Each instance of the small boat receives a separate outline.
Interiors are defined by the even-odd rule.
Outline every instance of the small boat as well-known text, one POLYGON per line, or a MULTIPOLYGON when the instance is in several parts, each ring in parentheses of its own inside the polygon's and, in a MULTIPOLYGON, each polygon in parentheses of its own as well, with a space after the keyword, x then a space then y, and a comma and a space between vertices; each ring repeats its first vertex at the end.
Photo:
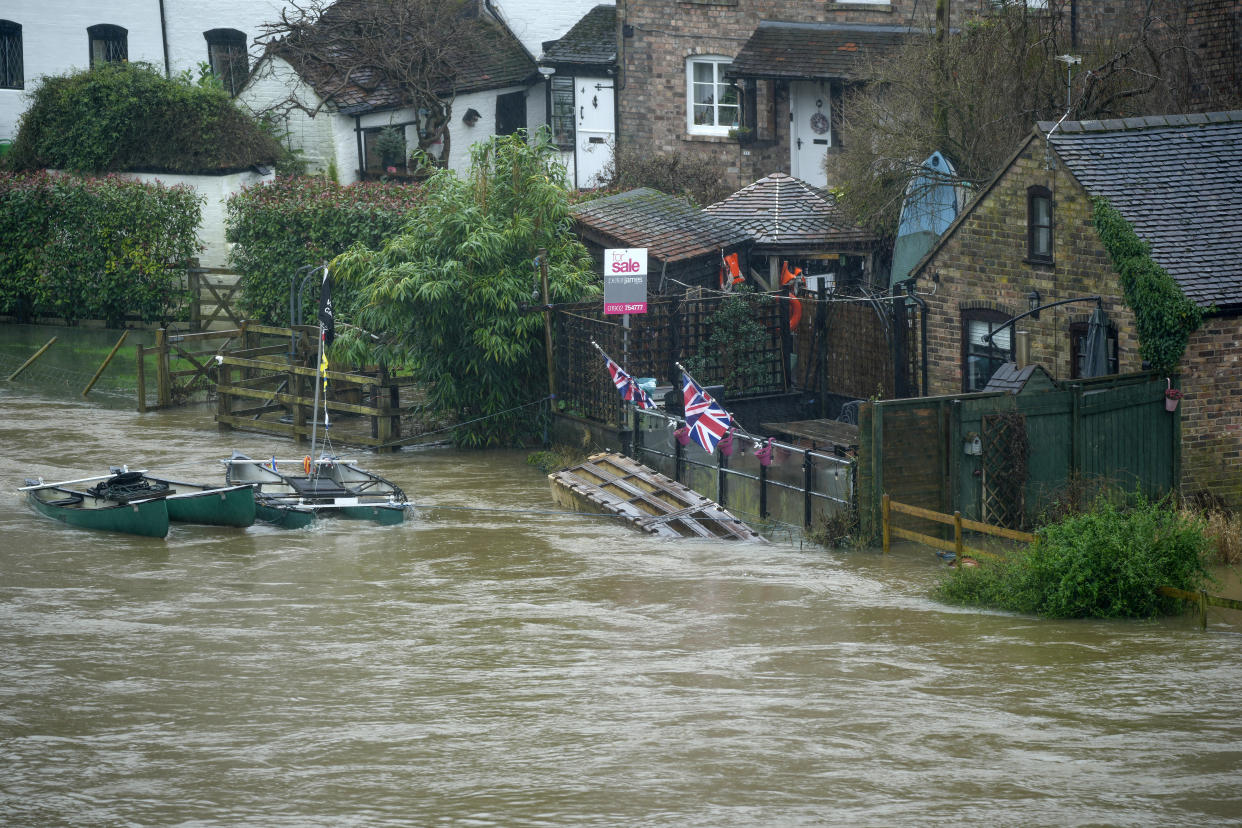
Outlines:
POLYGON ((161 498, 166 500, 169 520, 174 522, 237 527, 251 526, 255 519, 255 500, 252 487, 245 485, 217 486, 158 477, 143 471, 132 471, 124 466, 110 468, 112 475, 86 490, 97 498, 125 503, 140 499, 161 498))
POLYGON ((236 452, 226 461, 226 482, 232 485, 250 485, 254 487, 259 520, 294 529, 306 525, 315 517, 336 517, 374 521, 383 525, 403 523, 409 503, 404 493, 398 486, 379 475, 337 458, 321 458, 313 462, 308 457, 301 461, 258 461, 236 452), (286 473, 282 468, 299 468, 302 473, 286 473))
POLYGON ((169 529, 169 515, 165 498, 159 497, 132 500, 124 502, 99 497, 79 484, 111 478, 112 474, 108 476, 46 484, 41 480, 27 480, 21 490, 26 492, 29 501, 38 512, 73 527, 159 538, 165 537, 169 529))

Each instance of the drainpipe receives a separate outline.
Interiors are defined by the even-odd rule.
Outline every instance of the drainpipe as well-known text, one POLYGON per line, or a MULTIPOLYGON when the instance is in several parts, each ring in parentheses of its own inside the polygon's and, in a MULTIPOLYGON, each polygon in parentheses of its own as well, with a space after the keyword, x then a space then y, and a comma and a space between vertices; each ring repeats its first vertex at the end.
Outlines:
POLYGON ((161 34, 166 78, 171 78, 171 72, 167 28, 167 20, 164 0, 159 0, 159 7, 161 34))

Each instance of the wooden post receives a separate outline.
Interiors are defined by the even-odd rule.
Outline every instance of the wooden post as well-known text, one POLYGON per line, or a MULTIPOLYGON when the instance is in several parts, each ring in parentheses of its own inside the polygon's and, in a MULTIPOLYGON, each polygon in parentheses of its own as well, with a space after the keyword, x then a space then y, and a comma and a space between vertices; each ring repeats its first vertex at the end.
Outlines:
POLYGON ((1207 626, 1208 594, 1204 591, 1200 591, 1198 597, 1199 619, 1199 625, 1200 629, 1205 631, 1207 626))
POLYGON ((140 413, 145 413, 147 409, 146 404, 145 372, 145 350, 142 344, 136 345, 137 391, 137 411, 140 413))
POLYGON ((306 426, 306 410, 301 401, 304 387, 301 376, 293 370, 297 363, 291 359, 290 368, 286 382, 288 392, 293 400, 289 407, 294 431, 294 438, 295 444, 303 442, 306 426))
POLYGON ((377 377, 377 383, 378 397, 376 406, 381 413, 375 418, 376 434, 379 441, 379 446, 384 446, 391 442, 393 438, 392 417, 390 413, 391 409, 391 399, 386 366, 381 363, 377 377))
POLYGON ((187 271, 188 290, 190 297, 189 318, 189 324, 191 332, 198 332, 202 330, 201 317, 201 308, 202 304, 201 289, 202 274, 193 265, 187 271))
POLYGON ((552 322, 550 306, 550 295, 546 248, 540 248, 537 253, 539 259, 542 294, 544 309, 545 345, 549 395, 553 400, 556 396, 556 384, 552 338, 552 322))
POLYGON ((882 553, 886 555, 889 553, 891 541, 890 528, 890 495, 886 493, 882 495, 881 503, 882 523, 882 553))
POLYGON ((51 345, 57 341, 57 337, 53 337, 33 355, 29 358, 15 371, 8 377, 8 381, 12 381, 27 369, 31 364, 45 353, 51 345))
POLYGON ((156 338, 155 347, 157 351, 157 385, 158 405, 162 408, 171 406, 170 348, 169 350, 167 331, 164 327, 156 330, 156 338))
POLYGON ((956 560, 959 564, 964 554, 963 535, 962 518, 960 510, 953 513, 954 523, 954 536, 956 560))
POLYGON ((224 419, 231 415, 230 397, 225 387, 233 385, 233 366, 223 362, 218 368, 217 405, 217 427, 219 432, 228 432, 232 430, 231 424, 224 419))
POLYGON ((82 392, 83 397, 87 396, 117 352, 126 339, 129 331, 125 330, 97 370, 92 378, 82 392))

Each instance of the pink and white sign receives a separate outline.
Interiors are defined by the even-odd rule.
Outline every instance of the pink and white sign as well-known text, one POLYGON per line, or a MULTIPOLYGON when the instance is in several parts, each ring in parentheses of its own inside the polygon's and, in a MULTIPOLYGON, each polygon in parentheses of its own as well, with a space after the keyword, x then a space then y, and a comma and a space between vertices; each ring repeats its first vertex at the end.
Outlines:
POLYGON ((645 313, 647 308, 647 248, 627 248, 623 249, 606 249, 604 253, 604 309, 606 314, 622 314, 645 313))

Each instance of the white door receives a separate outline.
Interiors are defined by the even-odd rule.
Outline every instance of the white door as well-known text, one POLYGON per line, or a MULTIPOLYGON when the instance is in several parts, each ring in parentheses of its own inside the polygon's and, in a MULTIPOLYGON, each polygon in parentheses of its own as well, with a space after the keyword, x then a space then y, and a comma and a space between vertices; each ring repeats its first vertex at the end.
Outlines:
POLYGON ((791 142, 791 174, 814 186, 827 187, 827 177, 824 165, 828 148, 831 144, 831 119, 829 86, 826 81, 792 83, 790 94, 791 122, 790 136, 791 142))
POLYGON ((615 136, 614 101, 614 86, 611 78, 603 77, 598 78, 576 77, 575 82, 575 104, 577 112, 575 182, 578 188, 593 187, 603 183, 597 177, 610 167, 615 136))

